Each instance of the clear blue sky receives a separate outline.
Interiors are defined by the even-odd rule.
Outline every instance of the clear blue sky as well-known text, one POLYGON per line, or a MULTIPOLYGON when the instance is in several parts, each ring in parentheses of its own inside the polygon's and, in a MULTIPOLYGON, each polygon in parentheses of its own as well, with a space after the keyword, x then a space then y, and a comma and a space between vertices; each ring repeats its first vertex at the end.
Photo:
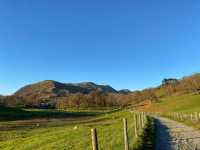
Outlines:
POLYGON ((0 7, 0 94, 9 94, 15 91, 20 87, 27 84, 47 79, 51 79, 63 82, 71 82, 92 81, 101 84, 109 84, 117 89, 128 88, 132 90, 155 86, 159 84, 164 77, 179 77, 200 71, 200 0, 94 0, 17 0, 0 0, 0 7))

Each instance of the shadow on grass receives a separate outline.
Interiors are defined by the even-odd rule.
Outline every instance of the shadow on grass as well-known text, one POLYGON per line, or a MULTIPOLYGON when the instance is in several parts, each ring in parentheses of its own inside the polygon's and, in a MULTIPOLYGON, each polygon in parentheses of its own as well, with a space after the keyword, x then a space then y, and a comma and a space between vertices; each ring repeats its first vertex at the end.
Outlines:
POLYGON ((103 113, 101 112, 70 112, 60 111, 52 109, 29 109, 19 108, 15 108, 0 106, 0 121, 13 121, 20 120, 37 119, 41 119, 45 118, 46 119, 63 118, 73 118, 84 117, 95 116, 103 113))
POLYGON ((138 148, 135 150, 154 150, 155 148, 155 127, 154 123, 153 118, 148 117, 147 122, 147 124, 145 129, 139 141, 139 143, 140 143, 138 148))

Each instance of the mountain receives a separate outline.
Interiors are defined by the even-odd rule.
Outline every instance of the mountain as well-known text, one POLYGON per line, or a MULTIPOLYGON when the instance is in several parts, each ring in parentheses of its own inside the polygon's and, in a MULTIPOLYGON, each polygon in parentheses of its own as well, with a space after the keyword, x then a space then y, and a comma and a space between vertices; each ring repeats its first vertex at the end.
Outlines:
POLYGON ((73 84, 76 86, 83 88, 83 89, 87 89, 88 93, 89 93, 93 91, 99 91, 105 93, 117 93, 119 92, 110 86, 108 85, 98 85, 92 82, 81 82, 83 83, 73 84))
POLYGON ((28 85, 18 90, 14 95, 20 97, 22 97, 28 100, 29 99, 48 100, 54 99, 57 97, 66 96, 64 95, 70 94, 81 93, 85 94, 89 94, 90 92, 97 91, 104 93, 119 93, 115 89, 108 85, 99 85, 92 82, 88 82, 76 83, 77 84, 71 83, 61 83, 56 81, 50 80, 46 80, 37 83, 28 85))
POLYGON ((121 94, 128 94, 132 92, 128 89, 124 89, 117 91, 121 94))

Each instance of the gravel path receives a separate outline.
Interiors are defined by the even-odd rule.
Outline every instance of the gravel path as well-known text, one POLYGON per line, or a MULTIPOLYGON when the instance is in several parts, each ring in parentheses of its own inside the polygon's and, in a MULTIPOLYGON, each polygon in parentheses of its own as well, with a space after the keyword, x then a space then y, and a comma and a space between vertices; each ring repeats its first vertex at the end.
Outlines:
POLYGON ((156 131, 156 150, 200 150, 200 132, 192 128, 172 120, 165 118, 157 117, 156 119, 155 117, 156 131))

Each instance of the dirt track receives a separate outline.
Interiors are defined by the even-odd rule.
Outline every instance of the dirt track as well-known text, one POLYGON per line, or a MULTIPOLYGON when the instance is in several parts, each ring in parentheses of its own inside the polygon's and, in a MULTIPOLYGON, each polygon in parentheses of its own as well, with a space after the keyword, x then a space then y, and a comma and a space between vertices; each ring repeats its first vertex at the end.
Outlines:
POLYGON ((172 120, 164 118, 158 117, 155 118, 156 130, 156 150, 197 150, 195 149, 200 150, 200 132, 195 129, 192 128, 172 120))

